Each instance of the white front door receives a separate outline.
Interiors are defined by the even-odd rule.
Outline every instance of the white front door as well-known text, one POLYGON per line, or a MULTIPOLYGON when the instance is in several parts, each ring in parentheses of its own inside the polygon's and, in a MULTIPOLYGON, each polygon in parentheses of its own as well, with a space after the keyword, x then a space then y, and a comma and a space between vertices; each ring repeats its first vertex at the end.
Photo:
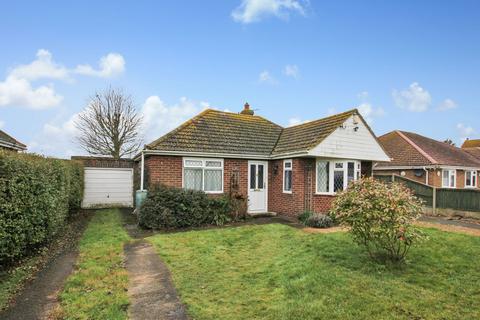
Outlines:
POLYGON ((268 163, 264 161, 249 161, 248 163, 249 167, 248 172, 248 213, 260 213, 267 212, 267 204, 268 190, 267 186, 268 176, 268 163))

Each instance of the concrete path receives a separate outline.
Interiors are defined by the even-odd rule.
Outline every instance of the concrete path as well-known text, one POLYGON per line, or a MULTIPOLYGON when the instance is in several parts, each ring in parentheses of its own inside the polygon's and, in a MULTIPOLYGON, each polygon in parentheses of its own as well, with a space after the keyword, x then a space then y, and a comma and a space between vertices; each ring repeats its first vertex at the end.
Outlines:
POLYGON ((181 302, 173 285, 169 271, 165 264, 159 258, 152 245, 144 240, 138 240, 125 246, 126 266, 129 276, 129 287, 128 292, 130 300, 129 319, 140 319, 144 320, 155 319, 174 319, 179 320, 184 319, 188 319, 184 305, 181 302))
POLYGON ((24 288, 15 299, 15 302, 6 310, 0 313, 0 319, 5 320, 13 320, 48 319, 51 311, 55 308, 58 303, 58 293, 63 287, 64 282, 73 270, 78 255, 77 246, 78 241, 86 227, 89 219, 89 215, 85 214, 79 216, 54 242, 49 249, 47 264, 36 274, 34 279, 27 283, 24 288))
POLYGON ((448 219, 444 217, 423 216, 418 220, 420 221, 430 223, 436 223, 444 225, 456 226, 480 230, 480 223, 476 223, 472 221, 466 220, 448 219))

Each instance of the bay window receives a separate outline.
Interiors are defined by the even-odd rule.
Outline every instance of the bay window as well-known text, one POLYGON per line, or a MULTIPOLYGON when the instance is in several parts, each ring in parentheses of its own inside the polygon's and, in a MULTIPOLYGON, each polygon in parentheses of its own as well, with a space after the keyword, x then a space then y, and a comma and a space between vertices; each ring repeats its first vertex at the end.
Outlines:
POLYGON ((292 170, 293 164, 291 159, 289 160, 284 160, 283 165, 284 163, 283 170, 283 192, 286 193, 292 193, 292 170))
POLYGON ((316 194, 333 194, 337 192, 345 190, 350 182, 360 179, 361 169, 361 165, 359 161, 349 160, 330 160, 318 159, 316 163, 316 194))
POLYGON ((183 188, 188 189, 203 191, 207 193, 223 193, 223 159, 208 159, 188 158, 184 158, 183 163, 183 188))
POLYGON ((473 170, 469 170, 471 171, 465 171, 465 187, 468 188, 476 188, 477 184, 477 171, 473 170))
POLYGON ((456 186, 456 170, 452 169, 444 169, 442 173, 442 187, 447 188, 455 188, 456 186))

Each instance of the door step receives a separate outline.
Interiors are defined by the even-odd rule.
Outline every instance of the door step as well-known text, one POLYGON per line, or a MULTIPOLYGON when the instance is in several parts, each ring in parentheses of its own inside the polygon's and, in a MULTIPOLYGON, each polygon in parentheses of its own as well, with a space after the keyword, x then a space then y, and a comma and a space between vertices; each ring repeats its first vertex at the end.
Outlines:
POLYGON ((247 213, 248 216, 254 218, 270 217, 274 217, 277 216, 277 213, 273 212, 259 212, 257 213, 247 213))

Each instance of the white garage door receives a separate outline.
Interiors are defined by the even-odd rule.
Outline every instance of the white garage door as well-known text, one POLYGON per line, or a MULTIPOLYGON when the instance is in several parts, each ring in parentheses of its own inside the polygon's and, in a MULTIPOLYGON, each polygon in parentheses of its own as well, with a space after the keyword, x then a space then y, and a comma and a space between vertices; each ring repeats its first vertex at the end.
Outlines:
POLYGON ((133 169, 128 168, 124 169, 120 168, 93 168, 85 167, 85 181, 84 198, 82 204, 82 208, 115 207, 133 207, 133 169))

